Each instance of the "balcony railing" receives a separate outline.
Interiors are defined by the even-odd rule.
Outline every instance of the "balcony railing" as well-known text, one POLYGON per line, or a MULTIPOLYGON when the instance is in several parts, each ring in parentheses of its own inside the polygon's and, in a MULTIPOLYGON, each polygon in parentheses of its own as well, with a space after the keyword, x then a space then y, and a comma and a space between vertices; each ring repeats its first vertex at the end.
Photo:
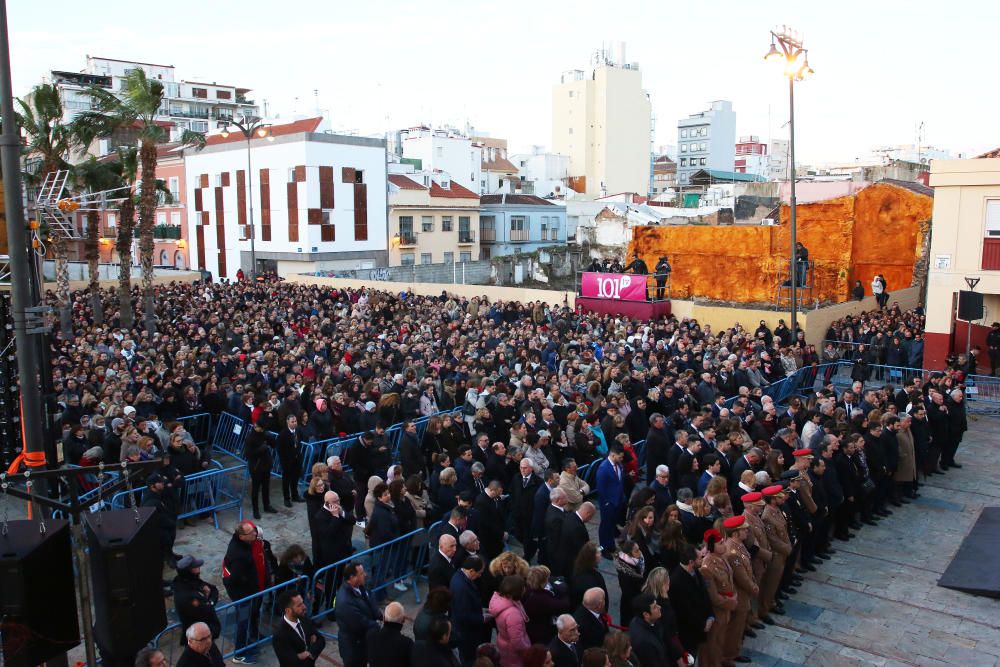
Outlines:
POLYGON ((413 232, 406 232, 400 234, 400 246, 413 246, 417 245, 417 234, 413 232))
POLYGON ((458 233, 458 244, 473 244, 475 241, 475 237, 474 233, 470 230, 460 230, 458 233))
POLYGON ((157 240, 179 240, 181 237, 181 226, 165 225, 155 225, 153 232, 153 237, 157 240))
POLYGON ((496 240, 496 232, 495 228, 488 228, 480 227, 480 239, 481 243, 494 243, 496 240))
POLYGON ((530 230, 526 228, 524 229, 510 229, 510 242, 526 242, 530 240, 530 230))

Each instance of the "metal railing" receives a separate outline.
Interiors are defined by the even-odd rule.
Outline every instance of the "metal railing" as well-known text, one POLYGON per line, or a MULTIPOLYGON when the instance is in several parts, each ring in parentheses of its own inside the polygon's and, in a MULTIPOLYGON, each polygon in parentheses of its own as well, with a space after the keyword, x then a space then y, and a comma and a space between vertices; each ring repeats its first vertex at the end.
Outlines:
POLYGON ((475 242, 475 234, 470 230, 459 230, 458 235, 458 244, 471 244, 475 242))
MULTIPOLYGON (((243 515, 243 502, 247 492, 248 469, 244 463, 226 468, 208 470, 186 476, 177 498, 178 521, 206 514, 212 514, 215 529, 219 529, 218 512, 230 509, 238 510, 240 521, 243 515)), ((132 506, 133 501, 149 488, 144 486, 132 491, 121 491, 111 498, 111 509, 124 509, 132 506)))
POLYGON ((496 241, 496 232, 495 228, 487 228, 481 226, 479 232, 480 230, 480 238, 482 243, 492 243, 496 241))

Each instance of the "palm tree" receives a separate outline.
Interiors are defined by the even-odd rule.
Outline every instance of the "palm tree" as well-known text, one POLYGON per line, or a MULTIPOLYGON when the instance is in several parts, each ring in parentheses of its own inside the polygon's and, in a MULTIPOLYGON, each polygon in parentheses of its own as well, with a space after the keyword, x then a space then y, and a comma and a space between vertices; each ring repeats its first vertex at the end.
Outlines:
MULTIPOLYGON (((154 219, 158 196, 156 185, 157 145, 167 138, 166 130, 154 120, 163 101, 164 87, 161 81, 148 78, 140 67, 126 72, 123 88, 116 93, 93 86, 89 92, 96 107, 95 111, 82 113, 77 119, 78 123, 96 136, 110 136, 118 128, 137 128, 139 135, 139 160, 141 167, 141 180, 139 186, 139 201, 140 259, 142 270, 143 309, 146 329, 151 335, 155 330, 155 322, 152 286, 153 276, 153 239, 154 219)), ((182 145, 204 146, 205 138, 203 134, 186 130, 181 137, 182 145)))
POLYGON ((119 258, 119 279, 118 296, 121 328, 131 329, 134 323, 134 310, 132 302, 131 287, 132 244, 134 238, 136 201, 133 193, 138 174, 138 149, 134 147, 119 147, 117 151, 118 155, 118 171, 122 184, 128 186, 127 195, 119 205, 119 226, 115 245, 119 258))
MULTIPOLYGON (((79 188, 91 194, 120 187, 122 186, 122 161, 114 162, 100 161, 92 156, 86 161, 77 165, 74 169, 74 175, 79 188)), ((98 272, 99 256, 99 211, 92 207, 87 213, 87 234, 85 240, 85 256, 88 262, 88 272, 89 280, 88 291, 90 295, 94 321, 98 325, 103 324, 103 311, 98 272)))
MULTIPOLYGON (((63 107, 57 88, 49 84, 43 84, 35 87, 30 95, 17 100, 20 110, 17 121, 27 137, 25 150, 34 166, 24 175, 28 184, 37 186, 42 183, 47 175, 58 170, 70 169, 67 159, 73 149, 79 145, 79 139, 72 124, 63 123, 63 107)), ((69 280, 65 237, 57 230, 50 230, 49 241, 56 267, 57 298, 61 328, 65 335, 72 335, 69 280)))

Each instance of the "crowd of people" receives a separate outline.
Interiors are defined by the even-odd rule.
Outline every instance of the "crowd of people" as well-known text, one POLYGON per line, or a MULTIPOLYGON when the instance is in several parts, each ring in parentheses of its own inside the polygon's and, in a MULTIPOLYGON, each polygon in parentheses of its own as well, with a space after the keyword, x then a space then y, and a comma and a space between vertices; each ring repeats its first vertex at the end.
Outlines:
MULTIPOLYGON (((205 469, 217 453, 197 445, 178 419, 191 414, 230 412, 253 426, 245 441, 254 519, 239 523, 222 557, 225 593, 234 601, 353 557, 355 535, 375 547, 440 521, 426 537, 428 595, 407 637, 403 607, 368 589, 364 562, 349 562, 318 591, 288 591, 277 603, 283 617, 272 638, 281 665, 311 665, 326 648, 312 617, 335 596, 338 649, 345 667, 420 664, 489 667, 720 665, 746 662, 741 641, 772 623, 804 575, 830 558, 834 540, 847 540, 917 496, 922 478, 962 468, 955 456, 966 427, 961 373, 952 370, 913 378, 897 389, 860 376, 842 393, 826 378, 804 386, 784 405, 776 405, 765 391, 770 384, 824 361, 800 330, 732 327, 722 331, 675 318, 644 322, 535 304, 294 285, 272 278, 260 282, 174 284, 157 288, 158 334, 121 329, 111 294, 104 295, 107 324, 97 326, 83 294, 74 301, 74 329, 53 339, 53 361, 66 464, 161 459, 142 502, 158 508, 164 559, 178 574, 165 584, 186 632, 183 664, 218 664, 218 589, 201 578, 202 559, 175 553, 176 495, 185 475, 205 469), (275 556, 257 518, 301 507, 308 515, 309 536, 275 556), (302 442, 361 433, 341 455, 315 464, 304 492, 296 454, 302 442), (282 462, 283 511, 269 501, 272 460, 282 462), (601 559, 612 564, 622 595, 613 605, 601 559), (405 423, 397 450, 388 445, 386 427, 405 423), (577 473, 587 463, 596 468, 593 488, 577 473), (422 439, 411 421, 430 416, 422 439)), ((832 326, 828 340, 857 335, 874 347, 888 337, 915 345, 922 332, 922 315, 892 306, 832 326)), ((235 662, 254 662, 260 602, 237 618, 235 662)), ((156 652, 145 652, 140 664, 156 664, 156 652)))

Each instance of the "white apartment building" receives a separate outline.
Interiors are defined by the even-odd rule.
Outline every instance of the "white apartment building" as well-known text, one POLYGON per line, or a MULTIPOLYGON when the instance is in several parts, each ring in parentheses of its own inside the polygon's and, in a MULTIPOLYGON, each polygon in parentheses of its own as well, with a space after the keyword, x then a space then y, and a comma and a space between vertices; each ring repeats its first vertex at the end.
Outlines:
POLYGON ((185 149, 185 173, 191 266, 209 271, 217 279, 233 279, 240 268, 249 275, 252 265, 251 256, 256 255, 257 271, 273 271, 282 276, 321 270, 371 268, 387 265, 387 184, 385 140, 320 132, 322 118, 311 118, 271 127, 272 140, 256 138, 250 145, 251 172, 247 179, 247 143, 241 133, 210 135, 203 150, 185 149))
POLYGON ((545 198, 560 198, 566 195, 567 187, 566 182, 569 176, 569 157, 557 153, 545 152, 541 146, 534 146, 531 153, 511 154, 510 160, 518 170, 521 182, 521 191, 526 194, 532 194, 545 198))
POLYGON ((758 136, 754 135, 740 137, 735 147, 735 159, 732 171, 736 173, 752 174, 767 179, 769 175, 769 166, 768 145, 760 141, 758 136))
POLYGON ((729 172, 733 170, 735 155, 735 134, 736 116, 729 101, 719 100, 712 102, 708 110, 694 114, 678 121, 677 183, 682 186, 690 184, 690 175, 701 169, 711 169, 729 172))
MULTIPOLYGON (((254 100, 247 98, 252 89, 223 84, 177 80, 174 66, 88 56, 85 69, 80 72, 54 70, 50 71, 50 82, 59 90, 64 109, 64 121, 68 122, 82 111, 91 110, 91 98, 87 91, 92 85, 112 91, 121 90, 126 72, 137 68, 144 70, 148 78, 161 81, 164 86, 164 99, 157 119, 171 124, 171 139, 176 140, 185 129, 205 133, 215 128, 219 120, 247 115, 258 116, 260 111, 254 100)), ((108 146, 106 152, 114 147, 108 146)))
POLYGON ((785 139, 772 139, 770 143, 769 152, 768 180, 775 181, 785 181, 790 180, 789 155, 789 140, 785 139))
POLYGON ((594 197, 621 192, 647 193, 650 185, 651 151, 651 104, 648 94, 644 91, 638 64, 626 62, 624 44, 620 44, 616 56, 603 49, 594 54, 589 71, 573 70, 563 73, 558 84, 553 87, 552 122, 552 149, 554 153, 569 156, 569 185, 576 191, 594 197))
POLYGON ((482 173, 483 151, 482 146, 460 132, 451 128, 434 129, 424 126, 419 126, 400 131, 399 138, 403 158, 420 160, 422 169, 447 172, 453 181, 474 192, 482 192, 482 173))

